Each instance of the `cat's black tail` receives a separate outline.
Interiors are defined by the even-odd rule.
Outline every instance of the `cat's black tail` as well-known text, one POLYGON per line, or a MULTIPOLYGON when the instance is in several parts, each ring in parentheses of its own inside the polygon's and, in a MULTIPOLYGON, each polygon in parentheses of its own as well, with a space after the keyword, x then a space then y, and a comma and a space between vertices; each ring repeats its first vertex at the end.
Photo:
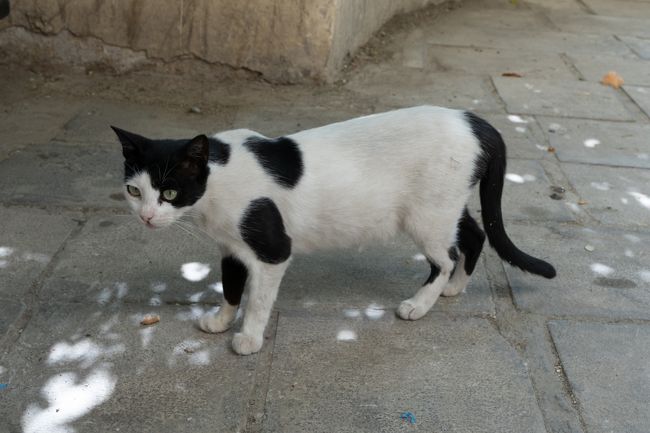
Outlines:
POLYGON ((556 277, 556 271, 552 265, 544 261, 529 255, 518 249, 509 238, 505 230, 502 217, 501 202, 506 164, 506 152, 505 145, 501 136, 497 130, 484 120, 473 114, 468 112, 466 117, 474 135, 479 140, 482 153, 477 161, 473 183, 480 181, 480 197, 483 225, 489 241, 500 257, 510 264, 528 272, 548 278, 556 277))

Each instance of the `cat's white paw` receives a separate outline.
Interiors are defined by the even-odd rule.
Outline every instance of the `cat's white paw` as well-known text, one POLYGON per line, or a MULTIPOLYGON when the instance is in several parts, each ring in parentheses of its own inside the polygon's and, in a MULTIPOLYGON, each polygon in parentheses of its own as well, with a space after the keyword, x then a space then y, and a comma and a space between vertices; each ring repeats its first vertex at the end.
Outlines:
POLYGON ((221 307, 216 313, 208 312, 203 314, 198 323, 201 330, 210 333, 219 333, 224 332, 232 326, 235 318, 235 314, 232 314, 227 308, 221 307))
POLYGON ((261 348, 263 343, 263 336, 257 337, 241 333, 236 333, 233 338, 232 345, 234 351, 240 355, 247 355, 258 352, 261 348))
POLYGON ((428 312, 428 308, 420 305, 411 300, 404 300, 400 305, 397 310, 397 314, 401 319, 406 320, 417 320, 424 316, 428 312))
POLYGON ((459 294, 463 291, 464 287, 456 285, 457 284, 449 284, 447 285, 446 285, 441 294, 442 296, 449 297, 457 296, 459 294))

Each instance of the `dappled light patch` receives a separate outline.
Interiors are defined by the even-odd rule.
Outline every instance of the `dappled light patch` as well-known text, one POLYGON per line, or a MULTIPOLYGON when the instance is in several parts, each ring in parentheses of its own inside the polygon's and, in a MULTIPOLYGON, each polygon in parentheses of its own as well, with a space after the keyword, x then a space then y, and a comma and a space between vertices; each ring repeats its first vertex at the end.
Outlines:
POLYGON ((589 138, 583 141, 584 146, 588 148, 594 148, 598 145, 601 144, 600 140, 593 138, 589 138))
POLYGON ((642 193, 636 192, 628 192, 628 194, 634 198, 639 204, 645 208, 650 210, 650 196, 648 196, 642 193))
POLYGON ((375 303, 371 303, 364 311, 365 316, 370 319, 373 320, 377 320, 379 319, 385 314, 384 307, 380 305, 375 303))
POLYGON ((601 191, 607 191, 611 189, 611 185, 607 182, 591 182, 590 186, 591 185, 594 188, 601 191))
POLYGON ((637 236, 632 234, 626 234, 625 233, 624 238, 630 242, 635 243, 640 243, 641 241, 640 237, 637 236))
POLYGON ((22 425, 24 433, 71 433, 75 431, 69 424, 88 413, 94 408, 108 400, 114 390, 117 380, 106 368, 100 367, 91 372, 86 377, 80 377, 75 373, 68 372, 57 375, 49 379, 41 391, 41 395, 47 402, 47 407, 32 403, 27 408, 22 417, 22 425))
POLYGON ((423 254, 419 253, 412 256, 412 259, 416 261, 426 261, 426 257, 423 254))
POLYGON ((590 266, 591 270, 595 273, 601 276, 609 276, 613 274, 614 273, 614 269, 606 265, 599 263, 592 263, 590 266))
POLYGON ((523 176, 515 173, 507 173, 505 177, 508 180, 514 183, 521 184, 525 183, 526 182, 531 182, 536 180, 536 176, 529 174, 524 174, 523 176))
POLYGON ((646 269, 645 269, 638 272, 639 277, 645 282, 648 283, 650 283, 650 270, 646 269))
POLYGON ((190 262, 182 265, 181 268, 182 277, 191 282, 197 282, 202 280, 206 278, 210 272, 210 266, 207 264, 196 262, 190 262))
POLYGON ((118 301, 124 298, 128 292, 128 285, 124 282, 116 282, 110 287, 103 287, 100 291, 96 298, 97 302, 101 305, 105 305, 112 301, 118 301))
POLYGON ((353 308, 347 308, 349 309, 345 309, 344 312, 345 317, 350 318, 357 318, 361 316, 361 313, 359 309, 353 308))
POLYGON ((167 288, 167 284, 163 282, 155 282, 151 284, 151 290, 156 293, 160 293, 164 292, 167 288))
POLYGON ((206 312, 201 306, 193 305, 175 314, 175 318, 180 321, 190 321, 197 320, 206 312))
POLYGON ((112 346, 105 347, 93 342, 92 340, 85 338, 73 344, 66 342, 62 342, 56 343, 51 349, 47 361, 47 365, 58 365, 66 363, 79 362, 81 368, 87 368, 93 365, 100 357, 104 358, 125 352, 126 348, 123 344, 119 344, 112 346))
POLYGON ((0 258, 8 257, 12 255, 14 253, 14 249, 10 247, 5 246, 1 246, 0 249, 0 258))
POLYGON ((524 119, 521 117, 517 115, 512 115, 512 114, 507 116, 508 120, 512 122, 513 123, 519 123, 524 124, 528 123, 528 120, 524 119))
POLYGON ((215 291, 216 293, 223 294, 223 285, 221 281, 218 281, 208 286, 209 289, 215 291))
POLYGON ((338 332, 336 337, 337 341, 353 341, 357 340, 357 334, 356 332, 352 330, 345 329, 338 332))
POLYGON ((197 292, 188 296, 188 300, 193 303, 197 303, 201 300, 205 293, 203 292, 197 292))

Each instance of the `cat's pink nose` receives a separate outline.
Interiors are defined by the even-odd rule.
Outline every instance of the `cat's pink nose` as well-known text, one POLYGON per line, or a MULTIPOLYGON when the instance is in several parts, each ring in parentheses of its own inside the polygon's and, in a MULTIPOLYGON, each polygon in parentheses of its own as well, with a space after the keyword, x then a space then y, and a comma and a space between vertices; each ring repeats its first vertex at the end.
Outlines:
POLYGON ((152 214, 154 213, 141 213, 140 216, 143 222, 148 223, 150 222, 154 215, 152 214))

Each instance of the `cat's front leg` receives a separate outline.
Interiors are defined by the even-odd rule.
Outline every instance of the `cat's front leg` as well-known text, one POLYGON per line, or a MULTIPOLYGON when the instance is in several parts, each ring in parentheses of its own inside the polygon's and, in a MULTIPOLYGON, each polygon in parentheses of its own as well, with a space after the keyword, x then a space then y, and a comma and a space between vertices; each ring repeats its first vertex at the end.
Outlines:
POLYGON ((264 340, 264 331, 268 322, 278 291, 282 278, 289 264, 290 258, 283 262, 278 264, 270 264, 259 262, 253 267, 249 283, 250 290, 249 297, 245 310, 244 321, 241 332, 235 334, 232 342, 234 351, 242 356, 258 352, 261 348, 264 340))
POLYGON ((228 254, 224 256, 221 262, 223 291, 225 301, 216 313, 209 312, 204 314, 199 321, 199 326, 203 331, 211 333, 219 333, 228 330, 232 325, 235 320, 238 309, 245 286, 248 279, 249 272, 247 267, 243 262, 233 255, 228 254))

